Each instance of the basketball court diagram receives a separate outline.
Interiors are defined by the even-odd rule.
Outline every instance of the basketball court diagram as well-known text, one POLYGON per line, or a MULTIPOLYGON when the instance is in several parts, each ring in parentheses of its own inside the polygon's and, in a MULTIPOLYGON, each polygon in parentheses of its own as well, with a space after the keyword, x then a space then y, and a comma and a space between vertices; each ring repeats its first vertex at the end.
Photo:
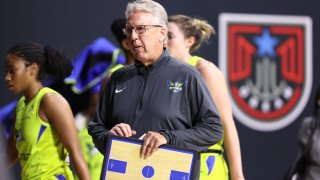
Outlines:
POLYGON ((105 155, 105 158, 103 166, 101 179, 106 180, 112 179, 113 180, 133 180, 131 179, 140 180, 148 179, 157 180, 162 180, 166 179, 171 180, 187 180, 191 179, 192 174, 194 166, 195 152, 177 148, 173 148, 165 146, 160 148, 150 157, 146 159, 140 158, 140 150, 142 142, 139 141, 129 140, 122 138, 110 138, 108 145, 108 150, 105 155))

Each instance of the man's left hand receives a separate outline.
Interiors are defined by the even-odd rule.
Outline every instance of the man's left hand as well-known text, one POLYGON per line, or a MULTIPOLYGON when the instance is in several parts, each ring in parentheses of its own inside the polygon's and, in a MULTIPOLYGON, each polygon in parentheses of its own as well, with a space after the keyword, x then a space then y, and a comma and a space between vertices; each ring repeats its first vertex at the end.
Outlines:
POLYGON ((167 144, 167 142, 166 138, 162 135, 160 133, 156 132, 148 131, 150 132, 147 132, 143 139, 144 141, 142 146, 140 150, 140 157, 143 157, 145 160, 148 156, 149 158, 158 148, 160 146, 164 144, 167 144))

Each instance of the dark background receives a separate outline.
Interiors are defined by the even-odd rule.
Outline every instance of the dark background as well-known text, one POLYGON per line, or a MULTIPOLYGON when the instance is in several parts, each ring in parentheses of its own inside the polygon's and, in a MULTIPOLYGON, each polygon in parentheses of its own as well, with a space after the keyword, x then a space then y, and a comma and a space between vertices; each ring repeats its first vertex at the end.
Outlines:
MULTIPOLYGON (((269 132, 262 132, 253 130, 236 121, 241 144, 244 174, 247 180, 274 180, 281 179, 295 157, 297 146, 297 132, 303 117, 311 114, 313 107, 313 99, 316 89, 319 85, 318 79, 319 75, 319 32, 320 7, 316 0, 312 1, 308 0, 303 1, 299 0, 270 0, 266 1, 248 0, 217 0, 213 1, 205 0, 188 1, 182 0, 161 0, 160 3, 166 8, 168 15, 177 14, 184 14, 205 19, 218 30, 218 17, 220 13, 246 13, 263 14, 286 15, 299 15, 310 16, 313 21, 313 89, 308 103, 305 109, 300 116, 290 125, 280 130, 269 132)), ((24 40, 30 40, 64 49, 68 56, 72 59, 87 45, 99 36, 104 36, 116 44, 116 42, 109 29, 111 23, 114 18, 123 17, 125 8, 128 1, 122 0, 104 1, 100 0, 94 1, 63 1, 59 0, 55 1, 16 1, 1 1, 0 6, 0 57, 2 57, 2 63, 0 63, 0 76, 2 79, 0 82, 0 107, 19 97, 11 94, 6 88, 4 82, 4 59, 7 49, 17 42, 24 40)), ((212 61, 218 65, 219 52, 218 51, 218 38, 214 37, 209 44, 204 46, 196 53, 201 56, 212 61)))

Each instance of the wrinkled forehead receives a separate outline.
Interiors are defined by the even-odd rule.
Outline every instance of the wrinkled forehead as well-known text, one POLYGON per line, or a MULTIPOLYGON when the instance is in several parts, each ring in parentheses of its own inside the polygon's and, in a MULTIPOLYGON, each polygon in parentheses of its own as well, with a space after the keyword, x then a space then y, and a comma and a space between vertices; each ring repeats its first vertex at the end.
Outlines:
POLYGON ((158 24, 155 17, 154 17, 152 13, 145 11, 140 11, 137 10, 130 12, 128 17, 127 18, 126 24, 127 26, 144 25, 154 25, 158 24))

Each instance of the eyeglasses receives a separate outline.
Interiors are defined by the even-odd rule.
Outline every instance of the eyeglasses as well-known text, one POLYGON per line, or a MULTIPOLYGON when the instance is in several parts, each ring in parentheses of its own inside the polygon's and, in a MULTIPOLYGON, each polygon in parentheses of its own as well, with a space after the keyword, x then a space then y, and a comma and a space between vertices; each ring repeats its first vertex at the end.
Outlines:
POLYGON ((127 36, 132 35, 132 30, 133 30, 138 34, 140 35, 146 32, 147 30, 148 29, 156 27, 163 27, 160 25, 138 25, 134 26, 129 26, 124 28, 123 31, 127 36))

